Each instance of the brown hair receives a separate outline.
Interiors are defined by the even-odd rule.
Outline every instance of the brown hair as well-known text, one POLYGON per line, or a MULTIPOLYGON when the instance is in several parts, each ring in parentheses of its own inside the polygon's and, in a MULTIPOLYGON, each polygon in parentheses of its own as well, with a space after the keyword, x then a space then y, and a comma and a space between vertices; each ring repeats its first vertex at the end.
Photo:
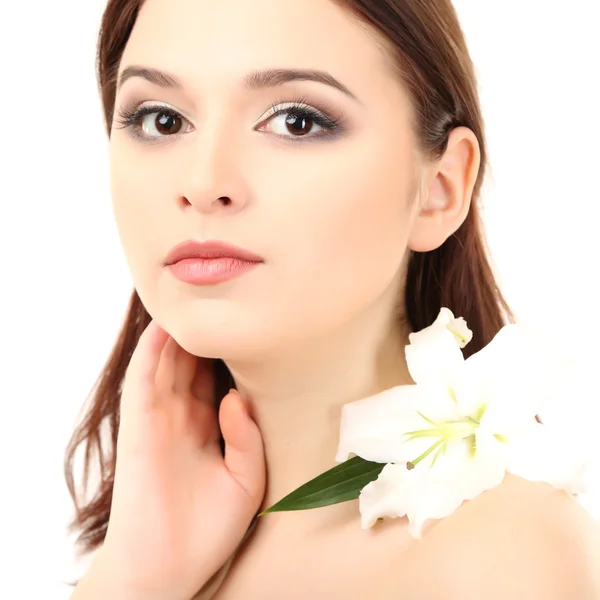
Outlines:
MULTIPOLYGON (((490 341, 506 322, 513 322, 513 316, 497 286, 487 255, 478 203, 486 166, 487 152, 474 70, 456 14, 450 0, 335 0, 381 33, 396 65, 399 79, 406 86, 416 111, 416 135, 426 156, 440 158, 446 149, 450 131, 457 126, 466 126, 474 132, 480 144, 481 166, 468 215, 461 227, 440 247, 430 252, 411 254, 409 261, 404 302, 409 326, 415 331, 431 325, 443 305, 466 319, 474 333, 472 341, 465 349, 466 357, 477 352, 490 341)), ((65 476, 77 513, 69 527, 79 530, 78 542, 86 552, 96 549, 103 541, 109 519, 115 468, 121 385, 130 359, 141 334, 151 320, 135 290, 116 344, 90 395, 90 405, 70 440, 65 456, 65 476), (100 483, 93 496, 83 502, 77 496, 74 481, 74 457, 81 444, 84 448, 83 490, 87 490, 90 466, 99 465, 100 483)), ((97 69, 107 131, 110 136, 116 93, 116 79, 122 54, 144 0, 110 0, 103 16, 98 45, 97 69)), ((218 399, 234 384, 226 367, 221 361, 215 361, 218 399)))

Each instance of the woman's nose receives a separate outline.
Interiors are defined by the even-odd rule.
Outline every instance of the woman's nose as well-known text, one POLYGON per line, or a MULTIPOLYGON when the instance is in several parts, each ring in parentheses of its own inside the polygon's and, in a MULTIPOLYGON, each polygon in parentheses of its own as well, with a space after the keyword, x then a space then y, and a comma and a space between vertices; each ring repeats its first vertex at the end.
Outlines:
POLYGON ((190 152, 185 161, 186 167, 182 172, 182 177, 180 185, 180 196, 184 202, 203 214, 211 214, 219 211, 238 212, 246 206, 250 198, 249 185, 241 167, 243 159, 233 148, 234 144, 228 144, 221 141, 211 144, 206 142, 202 147, 190 152))
POLYGON ((200 212, 206 214, 210 214, 226 208, 234 211, 240 207, 240 202, 234 199, 230 196, 220 196, 215 199, 215 194, 205 193, 207 194, 189 194, 183 197, 183 201, 200 212))

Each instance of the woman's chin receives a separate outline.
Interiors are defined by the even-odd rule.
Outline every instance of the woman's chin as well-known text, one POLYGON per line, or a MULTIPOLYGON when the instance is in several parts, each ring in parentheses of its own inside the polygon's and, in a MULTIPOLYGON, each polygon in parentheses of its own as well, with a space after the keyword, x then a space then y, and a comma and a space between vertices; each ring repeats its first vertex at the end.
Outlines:
POLYGON ((229 327, 191 326, 187 323, 170 323, 163 326, 180 346, 189 353, 201 357, 228 360, 242 360, 255 359, 267 350, 265 337, 259 331, 229 327))

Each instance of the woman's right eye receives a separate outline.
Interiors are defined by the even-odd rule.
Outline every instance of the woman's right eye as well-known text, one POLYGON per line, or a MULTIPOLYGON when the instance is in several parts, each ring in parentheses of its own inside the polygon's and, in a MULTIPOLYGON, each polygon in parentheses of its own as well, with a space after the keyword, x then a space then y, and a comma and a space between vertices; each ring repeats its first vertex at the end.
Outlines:
MULTIPOLYGON (((185 123, 191 124, 181 115, 172 109, 162 106, 153 106, 149 105, 131 111, 124 109, 120 109, 118 113, 120 117, 115 121, 121 126, 118 128, 131 128, 133 135, 138 138, 149 141, 171 136, 181 133, 185 123)), ((189 129, 182 132, 188 133, 189 129)))

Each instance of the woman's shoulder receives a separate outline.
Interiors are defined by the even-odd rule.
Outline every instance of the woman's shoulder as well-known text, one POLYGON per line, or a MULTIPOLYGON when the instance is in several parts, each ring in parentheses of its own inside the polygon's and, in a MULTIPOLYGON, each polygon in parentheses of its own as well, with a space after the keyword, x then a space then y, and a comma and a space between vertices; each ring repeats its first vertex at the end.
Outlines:
POLYGON ((422 549, 416 553, 413 584, 423 598, 439 598, 442 589, 444 599, 451 600, 525 598, 533 600, 600 600, 600 525, 574 497, 545 483, 536 483, 508 474, 501 485, 464 504, 452 515, 435 523, 421 541, 422 549))

